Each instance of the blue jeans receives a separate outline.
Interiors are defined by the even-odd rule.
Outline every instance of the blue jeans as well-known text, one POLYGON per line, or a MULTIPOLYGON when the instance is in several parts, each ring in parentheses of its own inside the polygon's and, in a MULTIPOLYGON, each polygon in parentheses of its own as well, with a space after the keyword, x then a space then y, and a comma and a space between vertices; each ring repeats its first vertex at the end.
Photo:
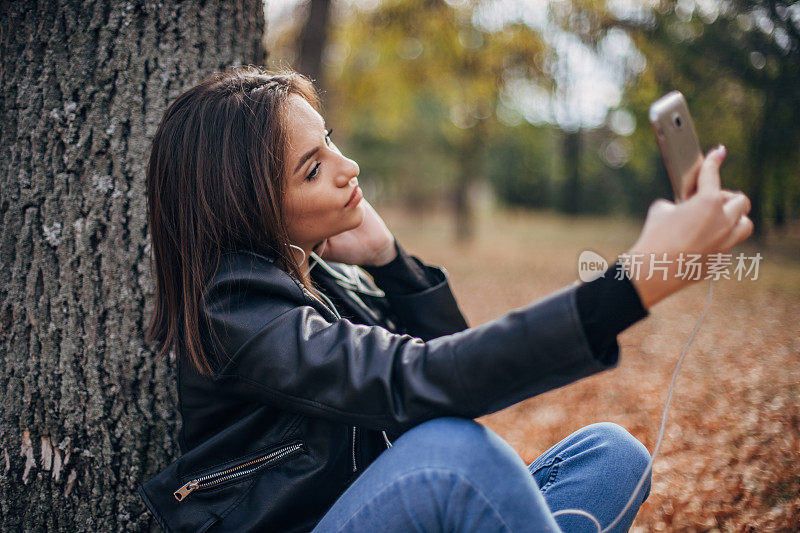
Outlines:
MULTIPOLYGON (((531 532, 538 531, 597 532, 597 526, 585 516, 563 515, 554 518, 553 512, 564 509, 586 510, 596 517, 605 529, 623 508, 648 464, 650 456, 645 446, 618 425, 610 423, 593 424, 576 431, 526 466, 511 446, 492 430, 472 420, 455 417, 442 417, 425 422, 404 433, 355 480, 333 505, 314 529, 313 533, 346 532, 531 532)), ((649 477, 631 507, 613 531, 627 531, 650 489, 649 477)))

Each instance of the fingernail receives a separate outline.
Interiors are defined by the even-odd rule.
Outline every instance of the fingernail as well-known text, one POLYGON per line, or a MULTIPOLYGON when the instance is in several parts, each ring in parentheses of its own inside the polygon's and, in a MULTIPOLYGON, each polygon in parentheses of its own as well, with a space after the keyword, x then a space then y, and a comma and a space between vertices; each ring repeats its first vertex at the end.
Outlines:
POLYGON ((727 153, 726 148, 723 144, 719 144, 717 150, 717 155, 720 160, 722 160, 726 157, 727 153))

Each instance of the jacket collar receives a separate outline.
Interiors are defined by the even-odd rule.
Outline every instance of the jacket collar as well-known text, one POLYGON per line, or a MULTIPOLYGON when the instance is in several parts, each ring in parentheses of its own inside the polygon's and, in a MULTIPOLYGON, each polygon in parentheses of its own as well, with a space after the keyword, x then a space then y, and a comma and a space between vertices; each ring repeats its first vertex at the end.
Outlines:
POLYGON ((335 280, 337 284, 346 289, 372 296, 385 297, 385 292, 376 287, 370 287, 361 276, 357 266, 335 262, 327 263, 318 255, 314 252, 310 252, 310 257, 314 262, 310 265, 310 270, 317 268, 317 272, 321 274, 326 274, 335 280))

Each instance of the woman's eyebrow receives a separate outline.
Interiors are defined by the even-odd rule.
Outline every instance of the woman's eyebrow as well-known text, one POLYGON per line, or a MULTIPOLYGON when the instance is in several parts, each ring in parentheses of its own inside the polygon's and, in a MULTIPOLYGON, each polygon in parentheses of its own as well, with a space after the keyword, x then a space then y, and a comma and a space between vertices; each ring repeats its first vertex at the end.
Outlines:
POLYGON ((317 146, 302 156, 299 161, 293 173, 297 173, 306 161, 311 157, 318 151, 320 147, 318 146, 317 146))
MULTIPOLYGON (((319 150, 321 146, 317 146, 305 154, 300 158, 296 167, 293 173, 297 173, 306 161, 311 157, 319 150)), ((323 121, 323 130, 327 133, 327 126, 323 121)))

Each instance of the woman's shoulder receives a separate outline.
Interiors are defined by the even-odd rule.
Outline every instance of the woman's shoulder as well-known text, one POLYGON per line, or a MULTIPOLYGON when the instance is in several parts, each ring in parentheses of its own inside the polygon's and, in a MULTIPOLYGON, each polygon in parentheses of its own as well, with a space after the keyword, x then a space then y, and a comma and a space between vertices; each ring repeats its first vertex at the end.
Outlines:
POLYGON ((228 360, 249 339, 271 321, 291 310, 309 303, 298 281, 280 268, 266 256, 251 251, 234 251, 221 254, 214 271, 204 289, 200 307, 200 328, 204 346, 220 361, 228 360))
POLYGON ((216 266, 205 285, 205 297, 209 298, 219 291, 234 292, 250 292, 254 295, 263 295, 271 292, 282 297, 290 297, 303 300, 303 288, 299 281, 276 264, 275 258, 250 250, 235 250, 222 253, 216 266))
POLYGON ((236 250, 229 250, 225 251, 220 254, 220 261, 233 265, 242 263, 263 265, 261 266, 271 265, 277 269, 276 258, 267 254, 260 253, 252 250, 242 249, 238 249, 236 250))

